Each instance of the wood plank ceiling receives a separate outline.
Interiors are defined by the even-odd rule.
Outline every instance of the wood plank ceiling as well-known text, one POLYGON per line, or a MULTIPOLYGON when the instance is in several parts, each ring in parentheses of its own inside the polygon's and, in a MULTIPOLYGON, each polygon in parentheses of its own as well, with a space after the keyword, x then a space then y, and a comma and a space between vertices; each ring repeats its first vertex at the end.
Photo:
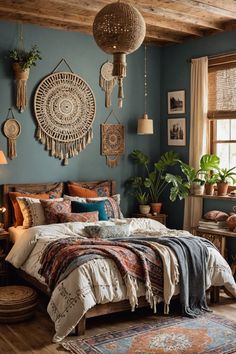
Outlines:
MULTIPOLYGON (((145 42, 155 44, 159 46, 181 43, 189 39, 199 38, 203 36, 232 30, 236 28, 236 0, 127 0, 127 2, 134 5, 141 12, 144 17, 147 27, 145 42)), ((19 22, 39 25, 50 28, 54 28, 63 30, 76 31, 92 35, 92 26, 95 15, 105 5, 115 1, 109 0, 0 0, 0 19, 19 22)))

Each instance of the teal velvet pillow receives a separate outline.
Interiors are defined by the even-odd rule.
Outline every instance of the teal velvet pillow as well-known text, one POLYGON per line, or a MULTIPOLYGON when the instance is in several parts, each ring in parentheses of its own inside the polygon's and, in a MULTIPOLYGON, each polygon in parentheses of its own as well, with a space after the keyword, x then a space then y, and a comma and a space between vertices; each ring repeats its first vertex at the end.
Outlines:
POLYGON ((76 213, 87 212, 98 211, 99 213, 99 220, 108 220, 108 218, 107 214, 105 210, 105 201, 101 201, 90 203, 85 203, 76 201, 72 201, 71 204, 71 206, 72 212, 76 213))

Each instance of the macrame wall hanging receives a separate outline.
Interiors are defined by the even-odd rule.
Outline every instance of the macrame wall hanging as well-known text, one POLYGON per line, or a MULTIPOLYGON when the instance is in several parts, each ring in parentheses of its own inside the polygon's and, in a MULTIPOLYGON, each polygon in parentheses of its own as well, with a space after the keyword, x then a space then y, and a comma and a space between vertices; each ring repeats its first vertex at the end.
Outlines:
POLYGON ((63 160, 64 164, 68 165, 68 158, 75 156, 91 142, 93 135, 92 130, 92 126, 95 116, 96 107, 95 106, 95 98, 93 92, 87 83, 79 76, 72 71, 65 59, 62 59, 50 75, 41 81, 36 91, 34 99, 34 106, 35 114, 38 125, 36 136, 39 141, 43 144, 53 157, 63 160), (71 72, 54 72, 63 61, 71 72))
POLYGON ((112 74, 113 68, 113 63, 112 63, 108 61, 102 64, 100 71, 99 84, 101 88, 105 91, 105 107, 110 107, 111 105, 111 97, 113 89, 116 83, 116 76, 115 78, 112 74))
POLYGON ((7 116, 3 126, 3 131, 6 137, 7 137, 8 147, 8 156, 10 159, 14 159, 17 157, 16 144, 16 138, 20 135, 21 131, 21 127, 20 123, 16 120, 13 114, 13 112, 11 108, 9 108, 7 116))
POLYGON ((118 166, 120 159, 121 156, 124 152, 125 145, 124 138, 124 125, 120 124, 120 122, 115 114, 116 113, 112 110, 109 114, 107 118, 104 123, 100 125, 101 129, 101 154, 106 156, 106 162, 107 166, 113 168, 117 166, 118 166), (118 123, 119 124, 108 124, 107 122, 112 113, 113 113, 118 123))

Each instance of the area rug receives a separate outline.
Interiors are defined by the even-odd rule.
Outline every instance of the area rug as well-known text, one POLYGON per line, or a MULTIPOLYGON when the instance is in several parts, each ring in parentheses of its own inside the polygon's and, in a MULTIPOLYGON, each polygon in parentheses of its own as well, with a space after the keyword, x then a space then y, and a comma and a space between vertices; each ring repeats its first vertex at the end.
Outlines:
POLYGON ((196 319, 192 319, 178 316, 178 317, 161 316, 150 323, 141 323, 121 330, 109 332, 84 339, 75 339, 62 343, 63 347, 74 354, 130 354, 139 353, 146 354, 157 353, 162 354, 166 353, 173 354, 205 354, 209 353, 216 354, 231 354, 236 353, 236 322, 233 322, 217 315, 207 314, 196 319))

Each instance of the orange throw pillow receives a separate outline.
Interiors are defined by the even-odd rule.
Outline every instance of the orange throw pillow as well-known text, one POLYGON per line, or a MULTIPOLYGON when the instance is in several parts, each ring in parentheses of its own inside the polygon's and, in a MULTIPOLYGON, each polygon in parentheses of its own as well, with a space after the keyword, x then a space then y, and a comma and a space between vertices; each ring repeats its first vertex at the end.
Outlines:
POLYGON ((94 190, 86 189, 88 188, 83 188, 77 185, 73 184, 68 184, 69 195, 70 194, 72 196, 77 196, 83 198, 91 198, 98 197, 98 193, 94 190))
POLYGON ((11 200, 13 206, 14 212, 14 221, 15 219, 14 226, 16 226, 14 227, 23 225, 23 216, 20 207, 16 198, 19 197, 27 197, 39 199, 49 199, 49 194, 45 193, 39 194, 34 194, 19 192, 9 192, 9 196, 11 200))

